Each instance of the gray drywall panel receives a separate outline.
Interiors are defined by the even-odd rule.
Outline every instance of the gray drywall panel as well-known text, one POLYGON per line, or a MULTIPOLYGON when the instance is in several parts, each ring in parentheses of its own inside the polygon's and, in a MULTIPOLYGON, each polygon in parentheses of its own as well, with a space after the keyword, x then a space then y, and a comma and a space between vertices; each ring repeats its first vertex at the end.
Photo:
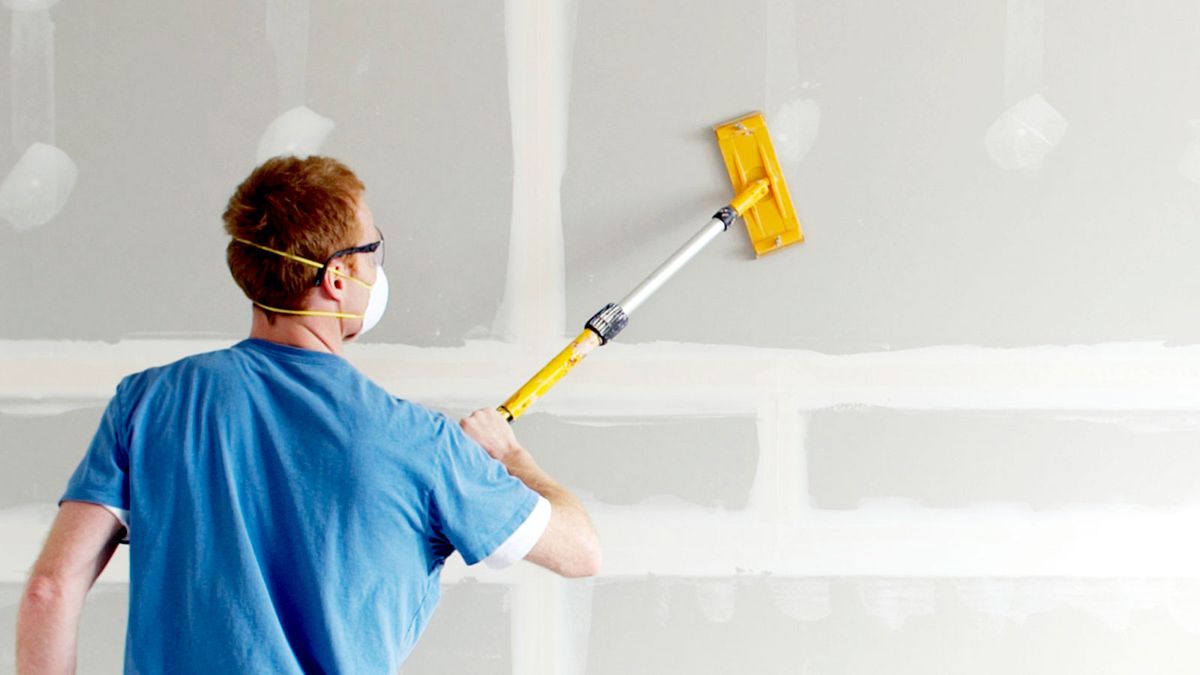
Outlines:
MULTIPOLYGON (((123 671, 125 638, 128 608, 128 587, 124 585, 101 585, 93 588, 88 595, 82 615, 78 634, 77 675, 107 675, 123 671)), ((15 673, 15 636, 17 612, 23 585, 6 583, 0 585, 0 635, 5 636, 0 642, 0 673, 15 673)))
POLYGON ((580 6, 572 84, 569 161, 563 192, 568 290, 567 315, 571 327, 602 305, 618 299, 707 220, 731 191, 708 126, 748 110, 765 109, 769 124, 783 120, 786 105, 816 106, 820 119, 809 153, 782 167, 809 241, 754 262, 744 231, 730 231, 643 308, 620 339, 627 341, 677 340, 815 349, 835 353, 956 343, 1007 346, 1137 340, 1197 341, 1200 315, 1191 310, 1200 282, 1193 271, 1200 245, 1200 191, 1178 169, 1190 142, 1188 123, 1200 110, 1200 91, 1190 85, 1200 57, 1195 31, 1200 8, 1178 0, 1148 10, 1115 1, 1046 3, 1040 91, 1070 125, 1039 170, 1004 170, 984 150, 984 135, 1005 109, 1006 3, 820 3, 778 0, 711 5, 583 1, 580 6))
MULTIPOLYGON (((377 224, 388 239, 388 267, 392 283, 390 311, 370 340, 461 345, 464 336, 490 326, 504 286, 512 182, 503 4, 465 5, 400 2, 357 3, 352 11, 333 2, 166 3, 141 0, 110 7, 91 3, 62 3, 52 8, 56 62, 55 143, 78 164, 78 182, 64 209, 47 224, 23 232, 0 222, 0 255, 10 281, 0 303, 5 318, 0 338, 63 338, 113 341, 128 335, 243 335, 249 328, 250 308, 226 270, 220 216, 233 189, 253 169, 259 138, 277 115, 302 103, 337 124, 321 151, 346 161, 364 179, 377 224), (266 33, 267 12, 276 4, 291 18, 308 5, 310 30, 293 34, 290 54, 306 57, 306 85, 280 82, 286 72, 295 81, 295 66, 279 67, 266 33)), ((25 147, 15 147, 5 123, 0 134, 0 179, 15 164, 25 147)), ((0 71, 8 87, 11 31, 0 29, 0 71)), ((5 96, 0 123, 14 116, 5 96)))
POLYGON ((666 498, 704 507, 737 510, 746 506, 758 465, 757 427, 754 418, 633 418, 572 420, 536 413, 523 417, 517 430, 518 438, 546 471, 576 492, 609 504, 635 505, 666 498))
POLYGON ((48 416, 31 416, 0 414, 0 509, 34 503, 54 504, 62 496, 70 476, 83 457, 97 429, 103 410, 97 407, 48 416))
POLYGON ((1200 418, 1193 414, 906 411, 858 407, 820 411, 812 414, 804 443, 808 460, 809 491, 816 506, 829 509, 851 509, 872 498, 905 498, 932 507, 955 508, 983 502, 1013 502, 1040 509, 1099 504, 1132 504, 1164 508, 1200 502, 1200 418))
MULTIPOLYGON (((651 578, 597 583, 595 590, 587 672, 596 674, 725 673, 837 673, 841 675, 959 673, 984 675, 1088 673, 1092 675, 1137 673, 1193 673, 1200 665, 1200 646, 1194 636, 1195 624, 1178 622, 1171 600, 1127 597, 1144 589, 1144 584, 1122 580, 1026 580, 842 579, 828 580, 741 577, 722 579, 651 578), (979 607, 990 598, 1004 602, 1006 596, 1013 606, 979 607)), ((1176 585, 1146 588, 1150 595, 1174 592, 1176 585)))
POLYGON ((468 580, 455 584, 442 586, 442 599, 422 637, 401 671, 402 675, 433 675, 445 673, 477 673, 481 675, 508 675, 512 674, 510 603, 510 594, 507 585, 482 584, 468 580))
MULTIPOLYGON (((597 308, 620 297, 706 220, 727 197, 729 185, 707 126, 755 107, 763 98, 761 52, 758 36, 765 13, 762 1, 698 5, 677 0, 649 3, 626 0, 615 2, 580 1, 577 15, 568 128, 568 162, 562 189, 568 328, 577 328, 597 308)), ((621 339, 638 340, 665 334, 661 327, 673 325, 711 289, 702 270, 690 269, 640 314, 621 339)), ((690 324, 709 323, 712 314, 697 315, 690 324)))
MULTIPOLYGON (((78 181, 64 209, 46 225, 22 232, 0 225, 0 251, 11 282, 1 301, 6 318, 0 338, 117 339, 124 335, 172 332, 238 334, 248 329, 249 316, 225 267, 220 215, 232 189, 252 167, 258 136, 275 114, 272 75, 270 52, 261 38, 262 7, 142 1, 109 6, 90 3, 60 4, 50 10, 55 25, 56 143, 78 164, 78 181)), ((7 133, 0 144, 0 164, 6 174, 24 148, 14 148, 7 133)), ((0 31, 0 54, 8 55, 8 30, 0 31)), ((0 71, 8 72, 11 64, 0 55, 0 71)))
POLYGON ((310 80, 313 107, 339 123, 328 143, 329 154, 345 158, 365 181, 376 224, 387 238, 387 263, 391 292, 388 312, 368 341, 430 345, 462 345, 464 338, 488 336, 505 287, 512 200, 512 134, 509 109, 504 3, 433 3, 374 0, 356 4, 352 11, 340 2, 314 2, 310 80))

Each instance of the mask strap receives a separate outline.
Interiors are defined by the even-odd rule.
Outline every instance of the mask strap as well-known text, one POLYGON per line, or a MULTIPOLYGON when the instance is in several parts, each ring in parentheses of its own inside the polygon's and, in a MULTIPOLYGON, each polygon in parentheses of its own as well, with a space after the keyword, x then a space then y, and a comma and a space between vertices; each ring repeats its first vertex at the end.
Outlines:
MULTIPOLYGON (((260 249, 306 265, 318 269, 324 268, 328 271, 336 275, 344 277, 357 283, 368 289, 373 285, 351 275, 346 274, 322 264, 299 256, 275 249, 238 237, 233 237, 234 241, 260 249)), ((271 310, 286 313, 295 311, 271 310)))
POLYGON ((272 312, 291 315, 314 316, 354 319, 363 319, 365 315, 361 314, 356 314, 314 310, 293 310, 270 307, 258 302, 253 302, 253 304, 265 310, 272 312))

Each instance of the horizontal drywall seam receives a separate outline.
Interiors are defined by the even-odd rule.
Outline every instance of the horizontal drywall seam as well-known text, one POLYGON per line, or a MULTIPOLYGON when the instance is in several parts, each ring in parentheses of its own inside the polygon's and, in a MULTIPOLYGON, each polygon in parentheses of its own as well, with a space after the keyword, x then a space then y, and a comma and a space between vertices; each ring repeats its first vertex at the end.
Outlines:
MULTIPOLYGON (((950 346, 865 354, 831 355, 800 351, 671 343, 612 344, 597 352, 537 404, 535 410, 565 416, 648 416, 758 414, 764 388, 776 388, 802 411, 846 405, 865 405, 907 409, 1008 410, 1200 410, 1200 347, 1171 347, 1150 343, 1006 349, 950 346)), ((233 341, 128 340, 117 343, 54 341, 0 341, 0 412, 53 413, 83 405, 99 405, 108 400, 121 376, 195 353, 229 346, 233 341)), ((397 395, 438 407, 471 407, 497 404, 550 356, 541 349, 482 340, 456 348, 423 348, 400 345, 352 345, 346 356, 372 378, 397 395)))
MULTIPOLYGON (((789 524, 764 523, 752 512, 729 513, 692 509, 619 507, 588 503, 604 548, 603 578, 647 575, 717 577, 744 574, 770 574, 782 577, 949 577, 1200 578, 1200 507, 1191 507, 1167 511, 1112 507, 1041 512, 981 507, 951 510, 919 508, 901 504, 843 512, 811 512, 789 524)), ((0 530, 7 544, 0 552, 0 583, 22 583, 55 513, 52 505, 0 511, 0 530)), ((466 568, 456 556, 447 564, 443 575, 448 584, 467 577, 490 583, 514 583, 513 571, 494 571, 482 566, 466 568)), ((127 580, 128 565, 124 548, 104 575, 107 583, 127 580)))

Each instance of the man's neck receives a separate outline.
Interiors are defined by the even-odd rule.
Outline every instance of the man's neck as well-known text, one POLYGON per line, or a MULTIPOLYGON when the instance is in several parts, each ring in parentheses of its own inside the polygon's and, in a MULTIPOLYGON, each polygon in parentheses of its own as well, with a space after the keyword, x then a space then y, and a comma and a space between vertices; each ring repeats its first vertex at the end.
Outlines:
POLYGON ((341 335, 339 319, 328 317, 318 317, 275 315, 274 323, 269 322, 264 311, 254 308, 253 313, 252 325, 249 337, 305 349, 341 355, 343 342, 341 335))

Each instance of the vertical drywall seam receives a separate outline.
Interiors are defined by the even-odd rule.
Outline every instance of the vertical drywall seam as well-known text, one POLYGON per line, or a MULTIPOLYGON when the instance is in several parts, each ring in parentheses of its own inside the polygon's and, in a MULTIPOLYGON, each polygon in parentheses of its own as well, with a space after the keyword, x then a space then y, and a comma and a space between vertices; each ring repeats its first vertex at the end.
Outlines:
POLYGON ((27 8, 20 5, 12 5, 10 34, 12 130, 14 148, 20 152, 36 142, 55 144, 55 94, 54 26, 47 6, 34 4, 27 8))
MULTIPOLYGON (((1187 141, 1177 165, 1178 172, 1184 178, 1194 184, 1200 184, 1200 117, 1194 116, 1185 122, 1187 130, 1187 141)), ((1200 220, 1200 191, 1191 188, 1187 193, 1188 202, 1193 214, 1193 220, 1200 220)), ((1200 33, 1200 8, 1193 4, 1187 20, 1190 24, 1193 34, 1200 33)))
POLYGON ((792 459, 791 471, 790 475, 793 481, 792 489, 793 525, 796 520, 812 516, 815 512, 809 489, 808 450, 807 440, 808 436, 809 412, 801 413, 799 396, 786 400, 786 414, 790 415, 787 441, 791 443, 789 454, 792 459))
POLYGON ((590 580, 570 581, 530 565, 525 565, 516 571, 518 580, 511 589, 512 607, 511 619, 512 661, 514 675, 584 675, 586 671, 593 585, 590 580))
POLYGON ((800 454, 804 428, 803 421, 799 412, 800 404, 798 396, 786 386, 786 375, 778 370, 762 383, 763 394, 759 405, 758 420, 759 460, 750 500, 750 507, 764 524, 770 525, 775 531, 775 550, 767 559, 777 563, 778 553, 788 532, 792 530, 808 501, 804 491, 807 483, 805 462, 800 454))
POLYGON ((1008 0, 1005 27, 1004 111, 988 130, 983 144, 993 161, 1003 169, 1027 171, 1040 168, 1043 160, 1061 140, 1068 126, 1067 121, 1043 96, 1044 38, 1044 0, 1008 0))
POLYGON ((560 187, 565 166, 571 30, 569 4, 561 1, 506 0, 506 34, 513 155, 513 201, 506 288, 493 332, 504 340, 540 347, 564 337, 564 263, 560 187))
POLYGON ((280 113, 267 127, 258 143, 255 159, 259 163, 278 155, 306 156, 319 153, 326 138, 335 126, 333 120, 323 117, 306 106, 307 96, 306 86, 311 18, 310 0, 267 0, 265 26, 266 39, 274 54, 277 85, 277 108, 280 113))
POLYGON ((10 222, 19 230, 27 230, 47 223, 61 211, 69 198, 77 179, 78 168, 66 152, 55 146, 56 117, 54 24, 49 11, 55 0, 37 0, 22 2, 4 2, 12 11, 10 32, 12 137, 13 147, 22 154, 0 184, 0 217, 10 222))
POLYGON ((1004 106, 1009 108, 1027 97, 1039 93, 1043 85, 1044 43, 1044 0, 1008 0, 1005 28, 1004 106))
POLYGON ((306 104, 306 81, 310 20, 310 0, 268 0, 266 10, 265 29, 267 41, 275 55, 278 101, 278 111, 288 110, 306 104))
MULTIPOLYGON (((570 60, 574 6, 570 0, 506 0, 505 22, 513 155, 512 215, 505 291, 493 333, 504 339, 534 348, 562 340, 565 327, 565 290, 561 190, 562 177, 565 170, 570 60)), ((546 572, 525 565, 512 588, 513 606, 511 622, 513 672, 518 675, 553 675, 585 672, 586 649, 572 649, 572 626, 579 626, 578 617, 571 618, 563 587, 564 581, 546 572)))

